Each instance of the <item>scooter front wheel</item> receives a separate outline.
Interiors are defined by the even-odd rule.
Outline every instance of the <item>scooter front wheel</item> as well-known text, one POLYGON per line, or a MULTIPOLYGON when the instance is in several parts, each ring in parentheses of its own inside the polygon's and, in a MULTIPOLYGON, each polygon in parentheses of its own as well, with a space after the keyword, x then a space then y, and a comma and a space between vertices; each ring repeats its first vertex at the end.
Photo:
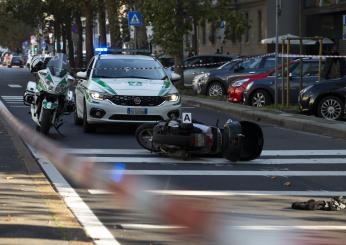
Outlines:
POLYGON ((139 145, 148 150, 154 152, 159 152, 159 151, 158 147, 154 145, 152 141, 153 139, 153 129, 154 125, 152 124, 142 124, 137 128, 135 133, 136 139, 139 145))

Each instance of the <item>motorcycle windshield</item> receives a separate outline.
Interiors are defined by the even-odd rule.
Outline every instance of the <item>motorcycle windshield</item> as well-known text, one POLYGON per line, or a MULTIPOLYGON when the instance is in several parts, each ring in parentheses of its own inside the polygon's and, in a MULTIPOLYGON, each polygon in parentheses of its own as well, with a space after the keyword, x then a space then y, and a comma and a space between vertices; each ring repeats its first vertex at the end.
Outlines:
POLYGON ((63 77, 69 72, 70 68, 66 55, 61 53, 58 53, 48 62, 47 67, 50 71, 50 72, 53 76, 62 78, 63 77))

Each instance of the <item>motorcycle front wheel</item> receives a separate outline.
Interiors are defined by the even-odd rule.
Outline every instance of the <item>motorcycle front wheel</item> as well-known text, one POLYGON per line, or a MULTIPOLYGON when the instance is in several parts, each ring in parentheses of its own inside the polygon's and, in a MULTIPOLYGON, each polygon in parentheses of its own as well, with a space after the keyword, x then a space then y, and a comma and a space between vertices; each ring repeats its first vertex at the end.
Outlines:
POLYGON ((40 124, 40 129, 42 134, 47 135, 49 132, 50 128, 52 124, 52 120, 54 111, 42 108, 42 114, 41 119, 42 117, 40 124))

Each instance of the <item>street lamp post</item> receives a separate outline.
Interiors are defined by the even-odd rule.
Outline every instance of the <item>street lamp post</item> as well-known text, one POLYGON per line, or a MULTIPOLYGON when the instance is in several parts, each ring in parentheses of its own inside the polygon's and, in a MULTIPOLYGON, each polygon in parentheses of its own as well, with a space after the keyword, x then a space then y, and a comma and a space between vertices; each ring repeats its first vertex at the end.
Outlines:
POLYGON ((277 105, 278 99, 278 83, 277 85, 278 79, 278 47, 279 43, 278 32, 278 19, 279 11, 278 0, 276 0, 275 5, 276 3, 275 10, 275 33, 276 38, 275 45, 275 96, 274 101, 275 105, 277 105))

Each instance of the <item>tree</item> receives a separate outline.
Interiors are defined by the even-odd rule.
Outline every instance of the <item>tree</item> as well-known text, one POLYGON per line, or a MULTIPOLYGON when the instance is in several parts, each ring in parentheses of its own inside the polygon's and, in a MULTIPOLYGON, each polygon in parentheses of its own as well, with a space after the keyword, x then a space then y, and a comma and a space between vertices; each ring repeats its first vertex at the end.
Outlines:
POLYGON ((236 2, 228 0, 219 0, 216 8, 215 15, 219 25, 223 20, 226 23, 225 28, 225 39, 232 41, 233 43, 241 41, 243 35, 250 26, 247 18, 245 12, 239 10, 236 2))
POLYGON ((109 22, 110 33, 111 45, 112 48, 121 48, 120 28, 119 23, 119 15, 120 1, 118 0, 106 0, 107 9, 107 13, 109 22))
POLYGON ((176 70, 179 74, 183 75, 181 65, 183 65, 184 45, 184 36, 192 30, 193 22, 198 23, 207 17, 208 12, 211 8, 212 0, 185 1, 183 0, 166 0, 164 5, 161 0, 145 0, 143 3, 143 12, 146 22, 152 24, 154 33, 153 42, 161 47, 166 53, 175 57, 175 62, 178 67, 176 70))
POLYGON ((99 45, 102 47, 106 47, 107 43, 106 30, 106 18, 105 5, 105 1, 103 0, 98 0, 97 3, 98 14, 99 30, 100 35, 99 40, 99 45))

